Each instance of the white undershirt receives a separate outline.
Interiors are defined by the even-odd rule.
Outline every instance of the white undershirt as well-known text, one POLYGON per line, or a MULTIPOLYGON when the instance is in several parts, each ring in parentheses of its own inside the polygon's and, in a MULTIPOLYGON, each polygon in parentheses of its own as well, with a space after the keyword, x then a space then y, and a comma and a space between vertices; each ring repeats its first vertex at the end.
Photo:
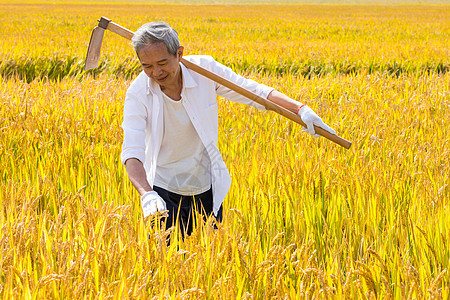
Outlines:
POLYGON ((171 99, 163 93, 163 106, 164 126, 162 144, 158 155, 154 185, 158 186, 172 192, 182 195, 196 195, 205 192, 211 188, 210 160, 206 150, 185 109, 182 103, 183 99, 176 101, 171 99))

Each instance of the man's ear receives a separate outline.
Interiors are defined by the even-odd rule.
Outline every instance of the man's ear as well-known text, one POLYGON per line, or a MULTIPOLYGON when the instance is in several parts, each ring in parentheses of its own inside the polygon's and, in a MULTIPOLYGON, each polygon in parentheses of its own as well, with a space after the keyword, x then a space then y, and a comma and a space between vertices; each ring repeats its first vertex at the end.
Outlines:
POLYGON ((181 59, 183 56, 184 47, 182 46, 180 46, 177 51, 177 55, 178 59, 182 60, 181 59))

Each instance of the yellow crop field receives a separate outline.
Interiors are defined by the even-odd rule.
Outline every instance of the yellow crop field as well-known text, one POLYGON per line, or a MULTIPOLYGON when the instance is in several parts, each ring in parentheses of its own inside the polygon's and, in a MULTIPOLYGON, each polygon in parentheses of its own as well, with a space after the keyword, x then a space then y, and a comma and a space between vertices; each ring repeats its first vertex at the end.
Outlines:
POLYGON ((2 299, 339 299, 446 299, 450 298, 450 5, 439 5, 240 4, 190 4, 59 1, 0 1, 0 259, 0 295, 2 299), (224 203, 224 219, 217 230, 200 222, 192 235, 183 240, 174 238, 170 246, 162 240, 171 232, 164 232, 149 219, 143 219, 138 193, 134 190, 120 161, 122 110, 126 89, 141 70, 129 41, 106 31, 99 68, 85 73, 83 66, 91 32, 102 15, 133 31, 148 21, 164 20, 178 30, 186 54, 207 54, 247 77, 273 87, 310 106, 341 136, 354 143, 348 151, 325 139, 310 137, 296 124, 272 112, 264 112, 219 98, 219 147, 234 181, 224 203))

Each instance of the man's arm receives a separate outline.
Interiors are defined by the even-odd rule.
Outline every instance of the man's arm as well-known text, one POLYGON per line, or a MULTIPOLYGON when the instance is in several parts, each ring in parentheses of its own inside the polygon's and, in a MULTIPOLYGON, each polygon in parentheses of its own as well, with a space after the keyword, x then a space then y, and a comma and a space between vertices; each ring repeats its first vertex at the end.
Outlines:
POLYGON ((146 177, 146 173, 143 165, 141 161, 135 158, 131 158, 126 160, 125 165, 128 176, 132 184, 141 196, 147 192, 153 190, 148 182, 146 177))
POLYGON ((292 99, 286 95, 282 93, 275 90, 274 90, 268 95, 267 99, 284 108, 294 113, 297 113, 298 109, 298 108, 303 104, 299 102, 292 99))
MULTIPOLYGON (((144 217, 155 214, 157 211, 163 212, 167 210, 166 204, 164 200, 154 191, 148 182, 146 176, 145 170, 141 161, 135 158, 131 158, 126 160, 125 165, 129 179, 134 187, 138 191, 141 196, 141 205, 143 212, 144 217)), ((168 216, 167 212, 165 216, 168 216)))
POLYGON ((319 137, 319 135, 315 133, 314 125, 318 126, 324 129, 332 134, 336 133, 334 129, 325 124, 319 116, 310 108, 306 105, 294 100, 280 92, 274 90, 270 92, 267 98, 270 101, 300 116, 302 120, 306 125, 305 131, 314 136, 315 137, 319 137))

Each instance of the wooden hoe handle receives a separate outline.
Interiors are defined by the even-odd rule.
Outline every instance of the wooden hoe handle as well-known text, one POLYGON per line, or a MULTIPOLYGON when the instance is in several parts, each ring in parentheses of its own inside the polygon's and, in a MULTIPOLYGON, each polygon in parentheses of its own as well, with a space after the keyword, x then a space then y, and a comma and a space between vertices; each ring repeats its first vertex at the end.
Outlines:
MULTIPOLYGON (((256 94, 232 82, 227 79, 208 70, 198 65, 183 59, 180 61, 188 68, 232 90, 262 105, 268 109, 274 111, 291 120, 305 127, 307 125, 301 120, 300 116, 268 100, 263 98, 256 94)), ((100 21, 105 20, 103 24, 99 23, 99 26, 116 33, 125 38, 131 40, 134 34, 133 32, 103 17, 100 21)), ((315 132, 320 135, 330 140, 347 149, 351 147, 351 142, 327 131, 318 126, 314 126, 315 132)))
MULTIPOLYGON (((307 126, 302 120, 300 116, 248 90, 230 81, 225 78, 210 71, 198 65, 184 59, 182 59, 182 63, 188 68, 220 84, 252 100, 262 105, 268 109, 274 111, 283 116, 305 127, 307 126)), ((347 149, 349 149, 352 143, 348 141, 319 127, 314 125, 315 132, 320 135, 330 140, 347 149)))

